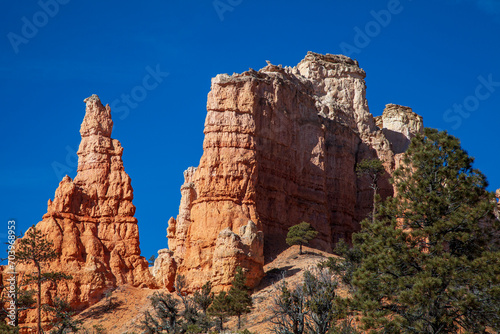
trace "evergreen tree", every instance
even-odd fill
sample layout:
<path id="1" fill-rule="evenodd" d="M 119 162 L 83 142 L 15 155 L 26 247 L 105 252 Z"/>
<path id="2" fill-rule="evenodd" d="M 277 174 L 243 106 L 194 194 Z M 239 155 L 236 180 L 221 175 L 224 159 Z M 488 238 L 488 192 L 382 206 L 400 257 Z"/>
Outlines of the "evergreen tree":
<path id="1" fill-rule="evenodd" d="M 299 245 L 299 254 L 302 254 L 302 246 L 307 244 L 313 239 L 317 236 L 318 232 L 314 230 L 314 229 L 309 223 L 305 222 L 300 222 L 302 223 L 290 227 L 286 239 L 287 244 L 291 246 L 294 245 Z"/>
<path id="2" fill-rule="evenodd" d="M 9 255 L 7 258 L 0 259 L 2 261 L 8 261 L 8 265 L 4 268 L 8 269 L 3 273 L 11 276 L 7 280 L 7 285 L 1 285 L 0 288 L 1 293 L 0 300 L 0 325 L 8 316 L 10 325 L 5 328 L 1 328 L 0 333 L 11 333 L 14 329 L 18 331 L 18 312 L 24 310 L 31 309 L 36 302 L 34 298 L 35 290 L 24 290 L 20 288 L 20 282 L 23 282 L 22 273 L 16 272 L 17 264 L 15 260 L 15 246 L 17 239 L 22 237 L 14 234 L 14 229 L 9 228 L 9 241 L 5 243 L 8 247 L 7 251 Z M 13 301 L 14 311 L 12 314 L 11 308 L 11 302 Z M 9 303 L 9 310 L 4 308 L 6 303 Z M 14 291 L 11 290 L 13 285 Z"/>
<path id="3" fill-rule="evenodd" d="M 355 271 L 352 278 L 355 306 L 362 313 L 364 328 L 387 333 L 453 333 L 462 332 L 486 333 L 486 325 L 496 330 L 500 329 L 500 254 L 497 243 L 499 222 L 493 217 L 494 203 L 492 194 L 486 191 L 487 182 L 482 173 L 472 168 L 473 159 L 461 148 L 458 139 L 446 133 L 431 129 L 425 129 L 424 135 L 419 135 L 413 139 L 404 157 L 403 164 L 394 174 L 396 195 L 378 206 L 378 212 L 373 222 L 363 221 L 361 233 L 354 235 L 354 247 L 361 253 L 359 266 Z"/>
<path id="4" fill-rule="evenodd" d="M 352 293 L 356 289 L 353 285 L 353 276 L 355 271 L 359 268 L 363 255 L 357 246 L 350 247 L 344 240 L 340 240 L 334 248 L 334 253 L 342 257 L 330 257 L 325 261 L 320 263 L 318 267 L 322 269 L 327 268 L 335 275 L 339 278 L 341 283 Z"/>
<path id="5" fill-rule="evenodd" d="M 202 316 L 198 319 L 198 326 L 206 332 L 208 332 L 212 326 L 211 320 L 207 313 L 208 309 L 212 303 L 215 295 L 211 292 L 212 286 L 211 281 L 207 281 L 202 287 L 201 291 L 196 291 L 193 295 L 193 299 L 196 305 L 200 308 L 202 312 Z"/>
<path id="6" fill-rule="evenodd" d="M 270 321 L 273 325 L 272 331 L 277 334 L 303 334 L 306 327 L 306 299 L 304 291 L 301 285 L 295 287 L 290 289 L 284 278 L 278 287 L 278 295 L 274 297 L 273 302 L 274 306 L 272 310 L 273 314 Z"/>
<path id="7" fill-rule="evenodd" d="M 224 324 L 227 320 L 227 319 L 231 314 L 231 301 L 228 295 L 224 290 L 214 297 L 214 298 L 212 303 L 208 309 L 208 313 L 216 318 L 217 318 L 217 328 L 220 332 L 224 330 Z"/>
<path id="8" fill-rule="evenodd" d="M 251 312 L 253 302 L 249 291 L 245 284 L 246 282 L 246 277 L 241 267 L 237 266 L 235 277 L 232 282 L 232 285 L 229 291 L 228 296 L 230 300 L 230 309 L 231 315 L 235 315 L 238 319 L 237 324 L 237 328 L 240 329 L 241 327 L 241 315 Z"/>
<path id="9" fill-rule="evenodd" d="M 154 316 L 148 311 L 145 312 L 144 317 L 141 321 L 141 327 L 147 334 L 174 333 L 178 333 L 178 325 L 179 309 L 178 307 L 179 301 L 170 294 L 160 293 L 155 293 L 150 298 L 154 312 Z"/>
<path id="10" fill-rule="evenodd" d="M 197 324 L 199 317 L 198 310 L 195 303 L 192 298 L 189 297 L 186 292 L 187 283 L 184 275 L 177 275 L 174 287 L 177 295 L 180 297 L 184 307 L 181 315 L 184 320 L 181 325 L 182 328 L 185 332 L 187 329 L 187 327 L 192 326 Z"/>
<path id="11" fill-rule="evenodd" d="M 374 159 L 370 160 L 364 160 L 357 164 L 356 168 L 356 172 L 359 177 L 367 176 L 370 181 L 370 186 L 373 191 L 373 202 L 372 221 L 374 221 L 376 213 L 376 203 L 378 199 L 378 180 L 380 175 L 384 172 L 384 168 L 382 162 L 378 159 Z"/>
<path id="12" fill-rule="evenodd" d="M 60 297 L 55 297 L 54 304 L 52 305 L 44 305 L 44 310 L 48 312 L 53 314 L 54 318 L 50 325 L 54 326 L 51 332 L 53 334 L 59 334 L 68 333 L 68 331 L 77 332 L 80 328 L 82 321 L 80 320 L 75 320 L 72 318 L 76 313 L 71 308 L 68 302 L 59 298 Z"/>
<path id="13" fill-rule="evenodd" d="M 43 264 L 50 262 L 56 259 L 58 255 L 53 248 L 53 243 L 45 239 L 45 235 L 33 225 L 32 227 L 28 229 L 24 238 L 20 239 L 17 247 L 16 258 L 21 263 L 33 264 L 36 269 L 35 275 L 29 275 L 27 283 L 34 282 L 38 285 L 36 290 L 37 296 L 37 333 L 42 333 L 41 322 L 41 313 L 42 309 L 41 298 L 41 294 L 42 284 L 45 280 L 66 277 L 65 275 L 56 273 L 45 275 L 42 272 L 42 268 Z"/>

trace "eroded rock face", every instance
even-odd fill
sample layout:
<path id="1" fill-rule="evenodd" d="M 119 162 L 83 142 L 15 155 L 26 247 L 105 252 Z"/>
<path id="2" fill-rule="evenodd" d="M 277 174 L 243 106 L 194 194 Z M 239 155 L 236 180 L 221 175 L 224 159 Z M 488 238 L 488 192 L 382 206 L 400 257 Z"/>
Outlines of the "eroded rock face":
<path id="1" fill-rule="evenodd" d="M 140 256 L 139 239 L 137 220 L 134 216 L 135 207 L 132 203 L 133 191 L 130 178 L 125 171 L 121 157 L 123 150 L 118 140 L 110 138 L 113 124 L 109 105 L 104 108 L 96 94 L 86 99 L 86 113 L 80 131 L 82 138 L 78 153 L 79 158 L 77 175 L 72 181 L 69 176 L 65 176 L 56 190 L 54 200 L 49 200 L 47 212 L 36 226 L 40 230 L 53 242 L 55 250 L 61 255 L 43 270 L 64 272 L 73 276 L 72 280 L 60 282 L 56 285 L 48 283 L 44 283 L 43 303 L 50 303 L 54 295 L 65 296 L 75 310 L 80 310 L 100 300 L 105 292 L 122 284 L 155 287 L 155 282 L 149 271 L 147 259 Z M 17 269 L 22 272 L 33 271 L 32 267 L 20 264 Z M 34 312 L 29 312 L 23 322 L 34 322 Z"/>
<path id="2" fill-rule="evenodd" d="M 176 262 L 173 257 L 173 252 L 168 249 L 162 249 L 158 251 L 158 257 L 155 259 L 154 266 L 150 268 L 152 274 L 157 281 L 158 286 L 165 288 L 172 292 L 174 291 L 174 287 L 176 270 Z"/>
<path id="3" fill-rule="evenodd" d="M 285 240 L 288 228 L 303 221 L 309 222 L 320 233 L 312 242 L 312 247 L 329 251 L 340 238 L 349 240 L 353 232 L 359 230 L 359 223 L 371 209 L 373 195 L 367 181 L 356 177 L 354 165 L 364 159 L 380 158 L 387 169 L 379 184 L 381 196 L 390 196 L 394 191 L 387 181 L 395 167 L 399 144 L 390 141 L 382 130 L 377 127 L 366 100 L 365 72 L 359 67 L 357 62 L 345 56 L 310 54 L 295 67 L 284 67 L 270 64 L 258 71 L 253 70 L 230 76 L 226 74 L 217 75 L 212 81 L 211 91 L 208 95 L 205 129 L 204 152 L 198 167 L 185 172 L 185 182 L 181 189 L 182 197 L 178 218 L 169 220 L 168 236 L 170 249 L 177 264 L 177 274 L 185 275 L 191 287 L 196 288 L 216 277 L 222 287 L 231 279 L 231 273 L 223 275 L 221 268 L 229 268 L 231 253 L 242 263 L 253 263 L 244 251 L 239 251 L 244 243 L 240 230 L 250 219 L 255 225 L 254 230 L 263 232 L 264 246 L 257 242 L 255 247 L 263 247 L 263 253 L 268 260 L 287 247 Z M 412 137 L 413 131 L 407 131 L 403 124 L 396 126 L 396 120 L 405 120 L 398 110 L 385 113 L 389 131 L 403 131 L 402 136 Z M 249 277 L 258 277 L 253 268 L 246 268 Z M 411 124 L 408 128 L 418 128 Z"/>
<path id="4" fill-rule="evenodd" d="M 382 116 L 376 118 L 377 125 L 382 131 L 391 144 L 392 149 L 395 154 L 397 154 L 405 152 L 409 145 L 411 139 L 419 133 L 423 133 L 423 121 L 422 117 L 413 112 L 411 108 L 393 104 L 387 104 Z"/>
<path id="5" fill-rule="evenodd" d="M 220 232 L 216 241 L 212 263 L 213 272 L 211 282 L 218 289 L 224 289 L 230 287 L 234 274 L 238 266 L 245 269 L 247 278 L 246 284 L 252 287 L 259 283 L 264 275 L 263 267 L 264 265 L 264 256 L 263 252 L 264 246 L 263 232 L 257 230 L 256 225 L 250 220 L 246 225 L 241 227 L 238 234 L 234 233 L 228 227 Z"/>

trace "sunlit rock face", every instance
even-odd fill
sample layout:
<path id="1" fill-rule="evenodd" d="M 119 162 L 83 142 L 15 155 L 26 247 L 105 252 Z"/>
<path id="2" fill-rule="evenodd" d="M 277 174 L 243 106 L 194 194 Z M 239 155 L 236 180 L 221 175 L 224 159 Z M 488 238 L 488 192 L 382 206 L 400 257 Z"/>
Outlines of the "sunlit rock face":
<path id="1" fill-rule="evenodd" d="M 423 133 L 423 121 L 422 117 L 413 112 L 411 108 L 393 104 L 388 104 L 385 109 L 382 115 L 375 118 L 378 126 L 383 132 L 391 144 L 392 149 L 395 154 L 403 153 L 407 149 L 412 138 L 419 133 Z"/>
<path id="2" fill-rule="evenodd" d="M 192 288 L 198 288 L 206 281 L 214 279 L 221 287 L 225 287 L 232 274 L 220 275 L 221 263 L 231 263 L 231 269 L 239 265 L 246 270 L 253 287 L 260 280 L 262 273 L 256 264 L 261 262 L 255 254 L 262 252 L 265 259 L 270 259 L 287 247 L 285 240 L 289 227 L 304 221 L 309 222 L 319 233 L 312 246 L 329 252 L 339 239 L 350 239 L 352 233 L 359 230 L 359 223 L 371 210 L 373 193 L 367 180 L 356 178 L 355 165 L 363 159 L 379 158 L 383 161 L 386 171 L 379 184 L 381 196 L 393 195 L 393 188 L 387 181 L 396 165 L 396 158 L 405 144 L 387 136 L 388 131 L 400 134 L 406 140 L 421 130 L 421 119 L 408 110 L 399 111 L 399 106 L 390 107 L 384 116 L 382 127 L 378 126 L 368 108 L 366 97 L 365 73 L 353 59 L 340 55 L 322 55 L 310 52 L 296 67 L 285 67 L 269 64 L 258 71 L 252 70 L 234 75 L 221 74 L 212 79 L 211 91 L 208 95 L 203 147 L 204 151 L 198 167 L 189 169 L 184 173 L 185 181 L 181 188 L 182 197 L 178 217 L 170 219 L 168 228 L 169 248 L 177 265 L 177 274 L 183 274 Z M 263 243 L 256 242 L 251 253 L 242 250 L 243 239 L 240 229 L 246 226 L 252 220 L 255 231 L 263 234 Z M 230 254 L 233 249 L 234 261 L 220 254 Z"/>
<path id="3" fill-rule="evenodd" d="M 75 310 L 80 310 L 100 300 L 106 291 L 123 284 L 154 287 L 156 283 L 149 271 L 146 259 L 140 256 L 138 224 L 134 216 L 133 191 L 130 178 L 125 171 L 122 160 L 123 149 L 119 141 L 110 137 L 113 125 L 110 107 L 102 105 L 96 94 L 84 100 L 86 104 L 86 112 L 80 131 L 82 137 L 78 152 L 79 161 L 77 174 L 73 181 L 69 176 L 65 176 L 59 184 L 53 200 L 49 200 L 47 212 L 36 226 L 52 242 L 59 257 L 48 265 L 44 265 L 44 271 L 57 271 L 72 275 L 72 280 L 58 282 L 57 286 L 53 283 L 44 283 L 43 288 L 42 303 L 50 303 L 55 296 L 64 296 Z M 35 311 L 30 311 L 20 320 L 26 323 L 35 323 Z M 20 264 L 17 269 L 21 272 L 32 272 L 34 267 Z"/>

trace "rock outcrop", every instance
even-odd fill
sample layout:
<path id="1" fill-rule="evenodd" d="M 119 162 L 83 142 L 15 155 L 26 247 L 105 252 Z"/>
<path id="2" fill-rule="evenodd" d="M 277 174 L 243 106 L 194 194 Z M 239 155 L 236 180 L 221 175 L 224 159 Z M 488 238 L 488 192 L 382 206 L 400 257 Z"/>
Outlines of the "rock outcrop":
<path id="1" fill-rule="evenodd" d="M 263 233 L 257 230 L 256 225 L 250 220 L 247 225 L 240 227 L 238 235 L 228 228 L 221 231 L 217 238 L 212 261 L 212 276 L 211 281 L 214 286 L 224 289 L 230 287 L 233 276 L 238 266 L 240 266 L 245 269 L 247 279 L 246 284 L 253 287 L 258 284 L 264 273 L 263 269 L 264 263 L 264 253 L 263 255 L 264 244 Z"/>
<path id="2" fill-rule="evenodd" d="M 155 259 L 154 266 L 150 268 L 151 273 L 156 279 L 159 286 L 167 289 L 171 292 L 175 291 L 174 287 L 176 270 L 176 262 L 173 258 L 173 252 L 168 249 L 162 249 L 158 251 L 158 257 Z"/>
<path id="3" fill-rule="evenodd" d="M 65 176 L 56 190 L 54 200 L 49 200 L 47 212 L 36 226 L 53 243 L 55 251 L 61 255 L 43 269 L 49 271 L 57 271 L 72 275 L 74 279 L 60 282 L 56 285 L 52 283 L 44 283 L 43 303 L 51 303 L 54 296 L 65 296 L 74 310 L 80 310 L 100 300 L 105 292 L 123 284 L 154 287 L 156 283 L 149 271 L 147 259 L 140 256 L 139 239 L 137 220 L 134 216 L 135 207 L 132 203 L 133 191 L 130 178 L 125 171 L 121 157 L 123 149 L 119 141 L 110 137 L 113 125 L 110 107 L 102 105 L 96 94 L 86 99 L 86 113 L 80 131 L 82 139 L 78 152 L 79 159 L 77 174 L 73 181 L 69 176 Z M 19 272 L 32 272 L 34 267 L 26 265 L 18 265 Z M 23 322 L 34 322 L 34 313 L 29 312 Z"/>
<path id="4" fill-rule="evenodd" d="M 405 152 L 408 147 L 411 140 L 417 133 L 423 133 L 423 121 L 422 117 L 413 112 L 411 108 L 392 104 L 387 104 L 382 116 L 379 116 L 375 118 L 377 126 L 382 130 L 384 134 L 391 144 L 392 150 L 395 154 L 399 154 Z"/>
<path id="5" fill-rule="evenodd" d="M 390 196 L 394 191 L 387 181 L 408 138 L 421 131 L 421 118 L 404 107 L 389 105 L 379 121 L 380 130 L 368 108 L 366 97 L 365 73 L 353 59 L 339 55 L 322 55 L 310 52 L 296 67 L 284 67 L 270 64 L 258 71 L 252 70 L 234 75 L 221 74 L 212 79 L 212 87 L 208 96 L 205 126 L 204 153 L 197 168 L 189 168 L 185 173 L 185 182 L 181 188 L 182 198 L 177 219 L 170 218 L 168 230 L 169 247 L 177 266 L 177 273 L 186 276 L 188 284 L 193 288 L 199 287 L 206 281 L 220 276 L 220 263 L 229 263 L 227 254 L 233 252 L 236 259 L 230 267 L 240 265 L 246 269 L 253 283 L 258 282 L 262 271 L 244 266 L 258 263 L 245 251 L 240 251 L 245 244 L 240 231 L 250 219 L 255 225 L 252 229 L 263 233 L 264 243 L 257 242 L 254 247 L 262 247 L 267 261 L 286 248 L 285 238 L 289 227 L 303 221 L 309 222 L 319 233 L 312 246 L 329 252 L 339 239 L 350 239 L 352 232 L 359 230 L 359 223 L 371 209 L 373 195 L 367 181 L 356 177 L 355 164 L 364 159 L 380 158 L 387 169 L 379 184 L 381 196 Z M 217 283 L 224 287 L 231 277 L 224 277 Z"/>

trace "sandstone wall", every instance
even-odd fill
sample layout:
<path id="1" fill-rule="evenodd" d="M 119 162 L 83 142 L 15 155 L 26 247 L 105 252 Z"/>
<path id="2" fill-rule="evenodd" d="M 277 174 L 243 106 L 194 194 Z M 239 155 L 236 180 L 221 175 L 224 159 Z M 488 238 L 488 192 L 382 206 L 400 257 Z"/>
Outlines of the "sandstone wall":
<path id="1" fill-rule="evenodd" d="M 177 267 L 177 274 L 185 275 L 193 288 L 199 287 L 222 269 L 214 267 L 214 257 L 221 231 L 229 230 L 235 234 L 251 220 L 264 237 L 263 254 L 269 260 L 287 247 L 285 239 L 289 227 L 305 220 L 320 232 L 312 246 L 329 252 L 340 238 L 350 239 L 351 234 L 359 229 L 359 222 L 371 211 L 372 194 L 367 181 L 356 177 L 355 166 L 358 161 L 377 157 L 383 161 L 387 171 L 379 184 L 382 196 L 390 196 L 393 190 L 388 181 L 402 146 L 384 134 L 388 131 L 380 129 L 369 111 L 366 96 L 365 73 L 354 60 L 344 56 L 315 54 L 310 52 L 295 68 L 270 65 L 258 71 L 250 70 L 241 74 L 221 74 L 213 79 L 211 91 L 208 95 L 205 129 L 204 152 L 198 167 L 186 170 L 178 219 L 170 218 L 168 232 L 169 246 Z M 391 112 L 382 115 L 382 122 L 386 121 L 390 131 L 409 138 L 420 130 L 421 118 L 407 122 L 410 111 L 391 107 Z M 226 267 L 226 271 L 232 271 L 238 264 L 244 267 L 247 262 L 241 255 L 239 260 Z M 220 286 L 227 286 L 232 276 L 217 280 Z M 251 268 L 247 268 L 254 284 L 259 280 Z"/>

